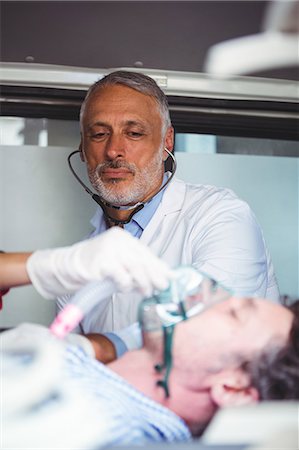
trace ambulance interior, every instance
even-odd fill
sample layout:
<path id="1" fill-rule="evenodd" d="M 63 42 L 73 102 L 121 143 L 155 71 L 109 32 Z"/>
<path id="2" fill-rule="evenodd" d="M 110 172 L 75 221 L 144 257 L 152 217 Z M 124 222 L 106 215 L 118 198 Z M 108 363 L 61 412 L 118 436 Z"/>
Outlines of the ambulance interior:
<path id="1" fill-rule="evenodd" d="M 80 133 L 78 117 L 81 104 L 89 86 L 98 79 L 116 68 L 139 71 L 153 77 L 168 97 L 172 122 L 175 129 L 175 154 L 177 161 L 177 176 L 187 182 L 209 184 L 228 187 L 249 203 L 262 227 L 265 239 L 271 254 L 281 294 L 294 300 L 299 298 L 299 192 L 298 38 L 299 1 L 127 2 L 17 2 L 1 1 L 2 40 L 1 65 L 1 111 L 0 174 L 1 196 L 0 248 L 6 251 L 18 251 L 67 245 L 80 240 L 92 230 L 89 221 L 96 206 L 69 172 L 67 155 L 78 148 Z M 169 445 L 174 449 L 213 449 L 298 448 L 298 402 L 280 402 L 273 404 L 261 404 L 251 408 L 242 407 L 218 413 L 201 440 L 189 443 Z M 48 326 L 55 317 L 55 305 L 39 296 L 32 286 L 10 290 L 4 298 L 4 306 L 0 313 L 0 328 L 6 329 L 24 322 L 33 322 Z M 87 180 L 85 168 L 78 158 L 73 164 L 83 180 Z M 156 444 L 156 450 L 168 447 Z"/>

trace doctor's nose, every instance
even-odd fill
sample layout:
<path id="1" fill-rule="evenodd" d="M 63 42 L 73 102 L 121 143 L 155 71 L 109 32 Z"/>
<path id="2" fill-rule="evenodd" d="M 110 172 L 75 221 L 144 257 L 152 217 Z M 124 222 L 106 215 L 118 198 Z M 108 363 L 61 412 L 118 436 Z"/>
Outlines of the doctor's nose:
<path id="1" fill-rule="evenodd" d="M 121 137 L 119 137 L 111 135 L 106 143 L 105 150 L 105 157 L 109 160 L 113 160 L 119 158 L 124 158 L 126 154 L 125 145 L 124 139 Z"/>

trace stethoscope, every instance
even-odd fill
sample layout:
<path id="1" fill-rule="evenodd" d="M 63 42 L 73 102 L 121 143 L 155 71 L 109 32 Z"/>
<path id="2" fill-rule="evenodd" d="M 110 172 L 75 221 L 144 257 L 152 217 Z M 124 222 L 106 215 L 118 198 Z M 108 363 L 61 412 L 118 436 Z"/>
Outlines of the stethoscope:
<path id="1" fill-rule="evenodd" d="M 76 150 L 70 153 L 67 158 L 69 167 L 73 175 L 83 188 L 102 209 L 104 214 L 107 219 L 115 225 L 124 225 L 130 222 L 133 216 L 139 211 L 144 208 L 145 204 L 149 203 L 152 199 L 155 196 L 165 188 L 169 184 L 173 177 L 176 171 L 177 165 L 176 159 L 172 153 L 165 146 L 164 149 L 172 159 L 172 167 L 171 174 L 166 181 L 155 194 L 150 197 L 146 202 L 137 202 L 136 204 L 129 206 L 118 206 L 108 203 L 97 194 L 91 191 L 80 178 L 75 171 L 71 163 L 71 158 L 76 154 L 80 153 L 80 150 Z M 119 210 L 123 210 L 132 211 L 128 219 L 124 220 L 119 220 L 112 217 L 110 215 L 108 212 L 108 208 L 111 208 Z"/>

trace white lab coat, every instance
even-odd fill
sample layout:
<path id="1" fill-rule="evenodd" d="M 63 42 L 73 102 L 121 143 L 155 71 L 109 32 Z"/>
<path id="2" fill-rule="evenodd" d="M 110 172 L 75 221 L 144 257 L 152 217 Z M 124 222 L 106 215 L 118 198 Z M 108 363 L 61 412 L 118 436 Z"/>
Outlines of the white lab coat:
<path id="1" fill-rule="evenodd" d="M 227 287 L 232 289 L 237 296 L 247 295 L 265 297 L 276 301 L 279 297 L 278 289 L 271 260 L 264 241 L 263 235 L 254 215 L 247 204 L 241 200 L 230 190 L 207 185 L 193 185 L 174 178 L 165 191 L 161 203 L 142 234 L 141 241 L 149 246 L 154 253 L 173 267 L 181 265 L 191 265 L 210 275 Z M 116 294 L 99 305 L 83 319 L 81 324 L 83 333 L 94 332 L 116 331 L 126 327 L 137 320 L 138 306 L 142 298 L 139 294 Z M 100 233 L 106 229 L 105 220 L 102 212 L 99 208 L 96 214 L 97 227 L 93 235 Z M 59 303 L 60 309 L 66 302 L 60 298 Z"/>

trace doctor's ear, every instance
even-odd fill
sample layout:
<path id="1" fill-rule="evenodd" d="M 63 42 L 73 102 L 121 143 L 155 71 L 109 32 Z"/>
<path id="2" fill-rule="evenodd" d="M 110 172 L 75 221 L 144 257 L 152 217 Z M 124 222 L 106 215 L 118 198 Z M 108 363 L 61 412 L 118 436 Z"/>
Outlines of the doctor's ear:
<path id="1" fill-rule="evenodd" d="M 82 162 L 85 162 L 85 159 L 82 146 L 82 141 L 81 141 L 79 146 L 80 156 Z"/>
<path id="2" fill-rule="evenodd" d="M 168 127 L 165 135 L 164 142 L 164 147 L 165 147 L 170 151 L 172 151 L 174 147 L 174 129 L 171 125 L 170 127 Z"/>
<path id="3" fill-rule="evenodd" d="M 221 374 L 216 375 L 210 390 L 211 397 L 215 404 L 220 407 L 239 406 L 258 402 L 259 396 L 257 389 L 251 385 L 250 376 L 240 369 L 234 369 Z"/>

